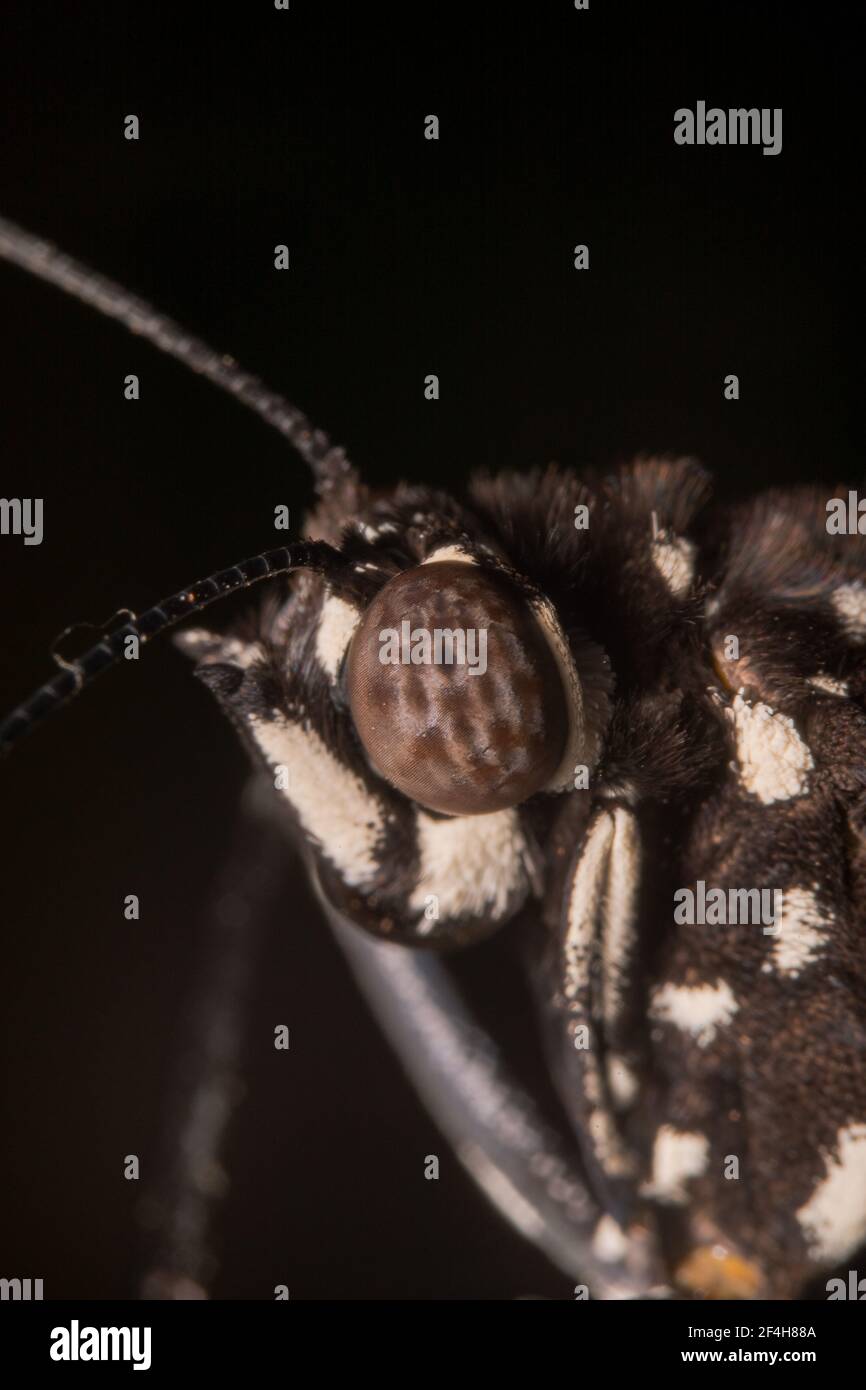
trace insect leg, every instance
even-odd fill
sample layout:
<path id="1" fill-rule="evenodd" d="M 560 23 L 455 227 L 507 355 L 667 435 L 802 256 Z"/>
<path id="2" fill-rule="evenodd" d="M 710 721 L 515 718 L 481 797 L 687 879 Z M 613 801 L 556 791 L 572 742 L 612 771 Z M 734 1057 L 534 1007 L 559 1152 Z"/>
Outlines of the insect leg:
<path id="1" fill-rule="evenodd" d="M 210 1234 L 213 1209 L 222 1195 L 223 1179 L 220 1152 L 238 1093 L 248 985 L 256 966 L 262 926 L 284 882 L 285 842 L 271 815 L 264 813 L 263 802 L 271 793 L 254 779 L 245 788 L 228 859 L 211 898 L 207 916 L 208 938 L 197 997 L 193 1002 L 188 1044 L 176 1072 L 184 1079 L 174 1099 L 166 1136 L 163 1175 L 159 1189 L 146 1201 L 143 1212 L 151 1254 L 141 1290 L 144 1298 L 171 1300 L 206 1298 L 216 1265 Z"/>
<path id="2" fill-rule="evenodd" d="M 472 1016 L 456 988 L 443 961 L 427 953 L 370 938 L 340 916 L 318 892 L 335 935 L 366 998 L 418 1092 L 470 1175 L 509 1222 L 571 1277 L 587 1283 L 597 1298 L 625 1299 L 655 1296 L 667 1292 L 651 1286 L 639 1249 L 614 1262 L 600 1258 L 592 1244 L 601 1212 L 589 1194 L 583 1173 L 558 1135 L 543 1121 L 533 1100 L 513 1078 L 496 1043 Z"/>

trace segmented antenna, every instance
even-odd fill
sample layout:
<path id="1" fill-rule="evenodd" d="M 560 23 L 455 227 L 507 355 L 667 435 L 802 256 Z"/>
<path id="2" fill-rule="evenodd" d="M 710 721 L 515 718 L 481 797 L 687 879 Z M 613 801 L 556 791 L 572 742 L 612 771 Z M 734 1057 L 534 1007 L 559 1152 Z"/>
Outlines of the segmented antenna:
<path id="1" fill-rule="evenodd" d="M 319 487 L 325 486 L 350 469 L 344 449 L 333 446 L 325 433 L 314 428 L 299 409 L 240 368 L 230 355 L 219 354 L 143 300 L 32 234 L 0 216 L 0 257 L 61 289 L 123 325 L 239 400 L 289 441 L 309 466 Z"/>
<path id="2" fill-rule="evenodd" d="M 221 598 L 264 579 L 300 569 L 311 569 L 338 581 L 345 564 L 339 552 L 323 541 L 303 542 L 264 552 L 197 582 L 162 601 L 101 639 L 74 662 L 62 661 L 63 669 L 51 680 L 43 685 L 0 723 L 0 755 L 5 754 L 38 723 L 70 700 L 100 674 L 121 659 L 130 636 L 145 642 Z"/>

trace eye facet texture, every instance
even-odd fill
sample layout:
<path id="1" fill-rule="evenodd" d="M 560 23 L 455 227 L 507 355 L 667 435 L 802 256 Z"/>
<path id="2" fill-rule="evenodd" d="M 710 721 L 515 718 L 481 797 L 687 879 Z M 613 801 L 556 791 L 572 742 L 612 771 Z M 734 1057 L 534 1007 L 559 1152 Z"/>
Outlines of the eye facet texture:
<path id="1" fill-rule="evenodd" d="M 486 814 L 517 804 L 548 784 L 562 757 L 568 728 L 566 696 L 553 654 L 524 596 L 503 577 L 470 563 L 444 561 L 423 564 L 394 577 L 374 598 L 354 635 L 347 662 L 347 689 L 352 718 L 371 765 L 384 779 L 421 806 L 450 815 Z"/>

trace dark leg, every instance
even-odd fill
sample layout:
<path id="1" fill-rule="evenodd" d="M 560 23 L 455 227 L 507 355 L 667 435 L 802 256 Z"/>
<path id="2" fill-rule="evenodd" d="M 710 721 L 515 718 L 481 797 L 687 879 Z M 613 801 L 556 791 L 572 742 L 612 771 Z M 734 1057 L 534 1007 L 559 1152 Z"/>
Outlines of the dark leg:
<path id="1" fill-rule="evenodd" d="M 263 928 L 278 892 L 284 885 L 288 850 L 284 832 L 270 811 L 271 788 L 254 780 L 247 786 L 240 807 L 232 847 L 209 904 L 207 949 L 189 1019 L 188 1039 L 177 1068 L 178 1083 L 168 1121 L 161 1181 L 142 1206 L 150 1254 L 141 1292 L 143 1298 L 168 1300 L 205 1299 L 217 1264 L 209 1234 L 214 1209 L 223 1194 L 225 1180 L 220 1157 L 226 1132 L 240 1089 L 240 1071 L 248 987 L 258 961 Z"/>

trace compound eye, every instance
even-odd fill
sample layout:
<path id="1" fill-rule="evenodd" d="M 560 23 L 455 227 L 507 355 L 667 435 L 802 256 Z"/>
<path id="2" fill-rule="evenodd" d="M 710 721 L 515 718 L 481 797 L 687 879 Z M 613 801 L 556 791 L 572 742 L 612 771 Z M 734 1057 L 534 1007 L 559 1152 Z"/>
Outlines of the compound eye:
<path id="1" fill-rule="evenodd" d="M 486 814 L 517 804 L 549 783 L 563 756 L 568 732 L 568 710 L 564 687 L 554 655 L 525 597 L 502 577 L 469 563 L 444 561 L 422 564 L 391 579 L 372 601 L 354 635 L 347 661 L 347 689 L 352 718 L 370 763 L 387 782 L 424 807 L 451 815 Z"/>

